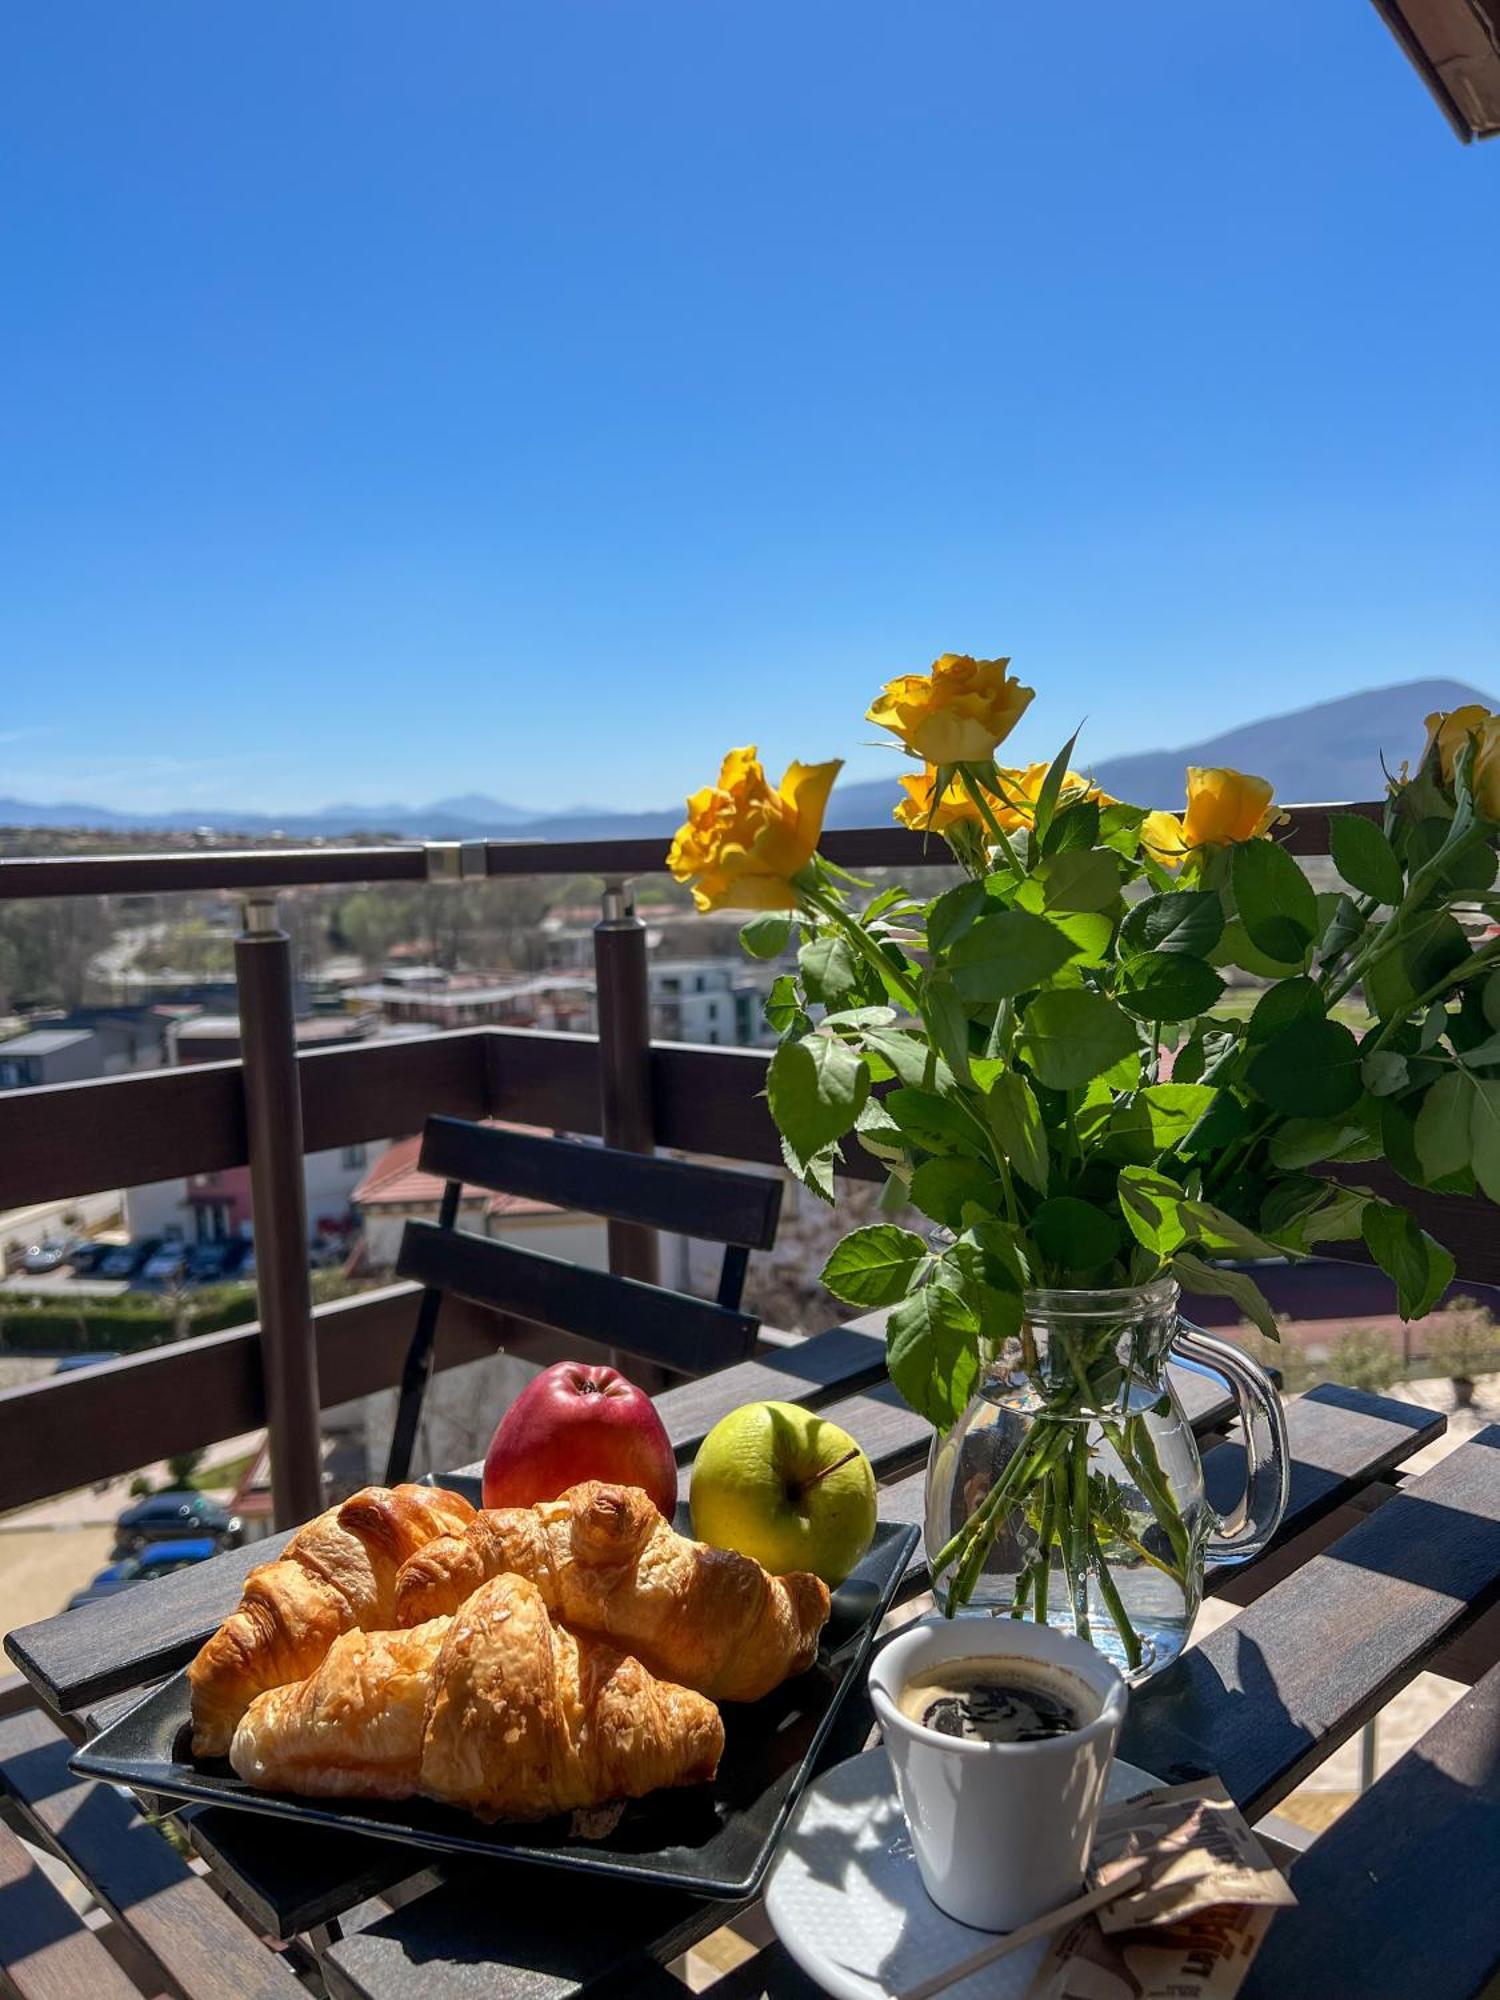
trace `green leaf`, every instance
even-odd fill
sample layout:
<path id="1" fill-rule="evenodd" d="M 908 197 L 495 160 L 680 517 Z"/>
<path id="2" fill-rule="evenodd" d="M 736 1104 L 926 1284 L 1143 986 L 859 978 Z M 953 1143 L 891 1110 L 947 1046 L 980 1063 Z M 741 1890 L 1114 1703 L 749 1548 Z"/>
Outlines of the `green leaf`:
<path id="1" fill-rule="evenodd" d="M 1179 1251 L 1171 1258 L 1173 1272 L 1185 1292 L 1229 1297 L 1266 1338 L 1280 1342 L 1280 1329 L 1271 1306 L 1259 1288 L 1248 1275 L 1213 1265 L 1187 1251 Z"/>
<path id="2" fill-rule="evenodd" d="M 1238 915 L 1253 945 L 1276 960 L 1298 962 L 1319 932 L 1315 892 L 1293 858 L 1272 840 L 1258 838 L 1232 847 L 1231 879 Z"/>
<path id="3" fill-rule="evenodd" d="M 932 1038 L 948 1061 L 956 1075 L 966 1081 L 971 1081 L 969 1017 L 948 973 L 939 971 L 929 974 L 922 985 L 921 1004 Z"/>
<path id="4" fill-rule="evenodd" d="M 1237 919 L 1226 925 L 1220 943 L 1210 955 L 1211 962 L 1217 966 L 1235 966 L 1256 976 L 1270 980 L 1282 980 L 1290 973 L 1302 970 L 1308 957 L 1305 949 L 1292 952 L 1289 957 L 1277 957 L 1257 948 L 1250 938 L 1245 925 Z"/>
<path id="5" fill-rule="evenodd" d="M 1485 1020 L 1492 1029 L 1500 1030 L 1500 971 L 1496 971 L 1487 978 L 1484 984 L 1482 995 L 1482 1007 Z"/>
<path id="6" fill-rule="evenodd" d="M 1421 1170 L 1428 1179 L 1437 1179 L 1469 1167 L 1472 1153 L 1471 1120 L 1474 1108 L 1470 1100 L 1471 1084 L 1463 1071 L 1456 1070 L 1440 1078 L 1425 1094 L 1415 1120 L 1414 1142 Z"/>
<path id="7" fill-rule="evenodd" d="M 1182 1205 L 1182 1217 L 1187 1226 L 1189 1238 L 1198 1240 L 1209 1252 L 1244 1258 L 1274 1257 L 1280 1254 L 1280 1248 L 1220 1208 L 1199 1199 L 1187 1198 Z"/>
<path id="8" fill-rule="evenodd" d="M 1100 1107 L 1104 1114 L 1103 1148 L 1109 1158 L 1125 1163 L 1147 1165 L 1160 1154 L 1178 1146 L 1214 1104 L 1225 1095 L 1203 1084 L 1174 1082 L 1149 1086 L 1117 1105 Z"/>
<path id="9" fill-rule="evenodd" d="M 1097 800 L 1083 798 L 1075 801 L 1056 815 L 1043 843 L 1043 851 L 1048 855 L 1093 848 L 1100 838 L 1101 812 Z"/>
<path id="10" fill-rule="evenodd" d="M 862 964 L 848 940 L 839 933 L 811 939 L 799 949 L 798 962 L 804 988 L 810 1000 L 836 1008 L 858 988 Z"/>
<path id="11" fill-rule="evenodd" d="M 1180 951 L 1167 951 L 1130 959 L 1123 967 L 1115 995 L 1120 1005 L 1142 1019 L 1169 1022 L 1190 1020 L 1211 1009 L 1224 991 L 1224 981 L 1205 960 Z"/>
<path id="12" fill-rule="evenodd" d="M 779 1035 L 795 1025 L 805 1032 L 809 1024 L 800 1003 L 795 978 L 789 973 L 777 976 L 764 1003 L 764 1015 L 768 1023 Z"/>
<path id="13" fill-rule="evenodd" d="M 1471 1163 L 1476 1180 L 1491 1201 L 1500 1202 L 1500 1081 L 1489 1080 L 1474 1082 L 1470 1129 L 1471 1145 Z"/>
<path id="14" fill-rule="evenodd" d="M 887 1368 L 892 1381 L 912 1409 L 942 1431 L 951 1427 L 966 1407 L 978 1378 L 980 1330 L 977 1319 L 955 1292 L 940 1284 L 930 1284 L 895 1307 L 887 1323 Z"/>
<path id="15" fill-rule="evenodd" d="M 949 1065 L 931 1049 L 926 1041 L 915 1034 L 893 1028 L 868 1030 L 865 1036 L 866 1046 L 885 1058 L 898 1079 L 904 1084 L 920 1087 L 932 1087 L 945 1092 L 954 1088 L 955 1078 Z"/>
<path id="16" fill-rule="evenodd" d="M 1269 1151 L 1272 1162 L 1283 1169 L 1292 1170 L 1340 1159 L 1378 1157 L 1380 1148 L 1368 1125 L 1351 1113 L 1327 1118 L 1290 1118 L 1271 1136 Z"/>
<path id="17" fill-rule="evenodd" d="M 988 1002 L 1010 997 L 1041 984 L 1074 955 L 1074 946 L 1055 926 L 1025 910 L 1004 910 L 981 919 L 953 945 L 948 955 L 948 965 L 959 996 L 968 1002 Z"/>
<path id="18" fill-rule="evenodd" d="M 1330 849 L 1335 866 L 1345 882 L 1361 894 L 1374 897 L 1381 905 L 1399 905 L 1406 888 L 1402 868 L 1389 839 L 1375 822 L 1358 815 L 1335 813 L 1329 819 Z"/>
<path id="19" fill-rule="evenodd" d="M 1424 1318 L 1451 1283 L 1456 1269 L 1452 1255 L 1424 1231 L 1408 1211 L 1390 1204 L 1372 1200 L 1363 1212 L 1362 1231 L 1364 1242 L 1378 1265 L 1397 1283 L 1398 1309 L 1403 1320 Z"/>
<path id="20" fill-rule="evenodd" d="M 1357 1239 L 1361 1236 L 1363 1213 L 1371 1198 L 1365 1190 L 1341 1186 L 1332 1189 L 1317 1208 L 1304 1217 L 1295 1247 L 1302 1248 Z"/>
<path id="21" fill-rule="evenodd" d="M 1120 873 L 1118 858 L 1108 850 L 1095 848 L 1082 851 L 1063 851 L 1043 861 L 1036 877 L 1043 889 L 1043 906 L 1046 912 L 1105 912 L 1114 906 L 1120 894 Z"/>
<path id="22" fill-rule="evenodd" d="M 991 1255 L 972 1233 L 965 1233 L 946 1250 L 937 1266 L 936 1281 L 955 1290 L 974 1314 L 988 1344 L 1018 1333 L 1023 1314 L 1022 1288 L 1009 1265 Z"/>
<path id="23" fill-rule="evenodd" d="M 1061 989 L 1041 992 L 1026 1009 L 1021 1050 L 1040 1082 L 1062 1090 L 1079 1087 L 1137 1051 L 1137 1033 L 1127 1016 L 1108 999 L 1088 991 Z"/>
<path id="24" fill-rule="evenodd" d="M 1407 1059 L 1393 1050 L 1378 1050 L 1362 1058 L 1361 1075 L 1365 1088 L 1376 1098 L 1395 1095 L 1407 1087 L 1410 1080 Z"/>
<path id="25" fill-rule="evenodd" d="M 820 1280 L 828 1291 L 847 1304 L 868 1308 L 890 1305 L 905 1297 L 930 1254 L 927 1244 L 915 1233 L 891 1224 L 878 1224 L 856 1230 L 839 1242 L 823 1267 Z"/>
<path id="26" fill-rule="evenodd" d="M 1329 1117 L 1350 1108 L 1362 1095 L 1359 1048 L 1352 1033 L 1339 1022 L 1311 1018 L 1296 1021 L 1260 1046 L 1252 1058 L 1246 1075 L 1250 1086 L 1273 1108 L 1294 1117 Z"/>
<path id="27" fill-rule="evenodd" d="M 803 1163 L 851 1129 L 869 1091 L 869 1074 L 858 1055 L 832 1036 L 813 1034 L 781 1044 L 773 1054 L 768 1073 L 768 1096 L 773 1119 L 797 1158 Z"/>
<path id="28" fill-rule="evenodd" d="M 1257 1002 L 1248 1022 L 1247 1035 L 1251 1042 L 1266 1041 L 1297 1020 L 1324 1016 L 1324 1005 L 1319 989 L 1314 981 L 1303 976 L 1284 980 L 1268 989 Z"/>
<path id="29" fill-rule="evenodd" d="M 1189 1230 L 1182 1212 L 1185 1191 L 1168 1176 L 1150 1168 L 1131 1166 L 1121 1170 L 1118 1180 L 1118 1194 L 1125 1221 L 1136 1238 L 1149 1250 L 1164 1258 L 1172 1256 L 1189 1240 Z"/>
<path id="30" fill-rule="evenodd" d="M 1062 1194 L 1041 1203 L 1031 1219 L 1031 1234 L 1042 1254 L 1063 1273 L 1090 1273 L 1111 1262 L 1122 1247 L 1123 1233 L 1113 1218 L 1092 1203 Z"/>
<path id="31" fill-rule="evenodd" d="M 1046 1128 L 1034 1093 L 1023 1075 L 1007 1070 L 995 1077 L 983 1099 L 983 1111 L 1000 1148 L 1016 1175 L 1043 1194 L 1048 1184 L 1049 1149 Z"/>
<path id="32" fill-rule="evenodd" d="M 931 905 L 927 914 L 927 938 L 930 949 L 935 955 L 944 952 L 960 937 L 968 931 L 983 912 L 988 901 L 984 885 L 975 881 L 967 881 L 939 896 Z"/>
<path id="33" fill-rule="evenodd" d="M 975 1122 L 967 1115 L 959 1102 L 935 1092 L 903 1085 L 888 1092 L 881 1101 L 886 1114 L 907 1138 L 929 1151 L 945 1153 L 957 1148 L 978 1153 L 983 1140 Z"/>
<path id="34" fill-rule="evenodd" d="M 884 1111 L 882 1100 L 871 1094 L 861 1109 L 854 1128 L 856 1139 L 872 1156 L 885 1162 L 904 1161 L 907 1155 L 905 1136 Z"/>
<path id="35" fill-rule="evenodd" d="M 1039 790 L 1034 812 L 1034 831 L 1037 843 L 1045 843 L 1059 798 L 1069 770 L 1078 734 L 1076 730 L 1051 764 Z"/>
<path id="36" fill-rule="evenodd" d="M 1130 859 L 1137 854 L 1139 844 L 1139 831 L 1146 815 L 1145 809 L 1120 803 L 1113 803 L 1100 808 L 1098 842 Z"/>
<path id="37" fill-rule="evenodd" d="M 819 1150 L 804 1162 L 793 1150 L 783 1134 L 779 1140 L 783 1159 L 794 1178 L 831 1207 L 835 1203 L 834 1170 L 838 1155 L 837 1146 L 831 1145 Z"/>
<path id="38" fill-rule="evenodd" d="M 742 946 L 749 955 L 759 959 L 771 959 L 780 955 L 789 942 L 792 928 L 790 918 L 781 912 L 765 912 L 753 917 L 742 926 L 739 934 Z"/>
<path id="39" fill-rule="evenodd" d="M 1183 952 L 1205 958 L 1217 947 L 1224 930 L 1224 914 L 1219 896 L 1211 891 L 1180 890 L 1150 897 L 1133 905 L 1122 924 L 1122 944 L 1133 952 Z"/>
<path id="40" fill-rule="evenodd" d="M 1073 945 L 1076 965 L 1098 965 L 1105 962 L 1114 933 L 1114 920 L 1111 914 L 1100 912 L 1058 910 L 1051 912 L 1049 922 Z M 1071 963 L 1059 977 L 1070 976 L 1074 968 Z"/>
<path id="41" fill-rule="evenodd" d="M 912 1202 L 928 1217 L 957 1232 L 967 1226 L 966 1208 L 973 1207 L 988 1215 L 998 1215 L 1004 1204 L 1004 1192 L 999 1180 L 977 1160 L 960 1157 L 941 1157 L 924 1161 L 912 1175 L 910 1189 Z"/>

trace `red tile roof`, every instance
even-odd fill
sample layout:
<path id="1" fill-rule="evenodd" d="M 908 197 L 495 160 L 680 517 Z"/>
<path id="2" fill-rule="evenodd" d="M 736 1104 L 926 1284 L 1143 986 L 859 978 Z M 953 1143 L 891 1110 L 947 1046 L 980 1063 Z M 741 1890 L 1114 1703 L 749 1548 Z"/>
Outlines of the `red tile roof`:
<path id="1" fill-rule="evenodd" d="M 421 1144 L 420 1134 L 393 1141 L 368 1170 L 349 1198 L 355 1207 L 438 1207 L 445 1184 L 440 1177 L 421 1170 L 417 1165 Z M 464 1184 L 461 1198 L 464 1203 L 482 1202 L 490 1215 L 539 1215 L 559 1212 L 555 1205 L 535 1199 Z M 499 1121 L 485 1121 L 509 1130 L 541 1136 L 554 1136 L 546 1129 Z"/>

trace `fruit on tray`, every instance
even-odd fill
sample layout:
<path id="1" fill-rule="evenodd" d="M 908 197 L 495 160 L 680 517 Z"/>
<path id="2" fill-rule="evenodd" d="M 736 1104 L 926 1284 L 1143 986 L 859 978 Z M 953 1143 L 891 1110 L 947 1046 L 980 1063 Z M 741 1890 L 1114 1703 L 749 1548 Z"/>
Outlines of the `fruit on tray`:
<path id="1" fill-rule="evenodd" d="M 665 1427 L 649 1397 L 612 1367 L 563 1362 L 548 1367 L 530 1382 L 500 1420 L 483 1466 L 483 1497 L 485 1508 L 523 1507 L 554 1498 L 584 1480 L 604 1480 L 641 1487 L 669 1520 L 676 1505 L 677 1467 Z"/>
<path id="2" fill-rule="evenodd" d="M 368 1487 L 304 1525 L 285 1546 L 280 1559 L 252 1570 L 244 1585 L 240 1605 L 206 1642 L 188 1668 L 195 1756 L 223 1756 L 245 1709 L 260 1692 L 302 1679 L 319 1665 L 336 1637 L 354 1627 L 375 1631 L 391 1624 L 396 1571 L 407 1557 L 433 1538 L 460 1530 L 473 1518 L 474 1510 L 458 1493 L 407 1483 L 393 1488 Z"/>
<path id="3" fill-rule="evenodd" d="M 784 1402 L 751 1402 L 723 1418 L 706 1436 L 695 1461 L 690 1485 L 693 1531 L 704 1541 L 744 1553 L 774 1572 L 808 1570 L 832 1587 L 845 1580 L 869 1548 L 877 1525 L 877 1487 L 871 1463 L 850 1434 L 813 1412 Z"/>
<path id="4" fill-rule="evenodd" d="M 724 1743 L 723 1723 L 711 1700 L 653 1676 L 637 1659 L 553 1623 L 537 1586 L 513 1574 L 486 1583 L 455 1617 L 432 1620 L 404 1632 L 344 1633 L 311 1677 L 260 1695 L 237 1726 L 230 1754 L 235 1772 L 253 1786 L 305 1795 L 399 1799 L 417 1795 L 467 1808 L 485 1819 L 534 1819 L 713 1778 Z"/>
<path id="5" fill-rule="evenodd" d="M 641 1488 L 594 1481 L 532 1508 L 483 1511 L 463 1531 L 429 1544 L 404 1566 L 395 1584 L 396 1623 L 408 1626 L 458 1609 L 485 1580 L 510 1571 L 531 1578 L 542 1591 L 551 1614 L 575 1631 L 600 1636 L 639 1654 L 654 1671 L 717 1699 L 753 1701 L 812 1664 L 830 1605 L 828 1587 L 814 1574 L 769 1575 L 757 1561 L 727 1549 L 706 1547 L 675 1532 Z"/>

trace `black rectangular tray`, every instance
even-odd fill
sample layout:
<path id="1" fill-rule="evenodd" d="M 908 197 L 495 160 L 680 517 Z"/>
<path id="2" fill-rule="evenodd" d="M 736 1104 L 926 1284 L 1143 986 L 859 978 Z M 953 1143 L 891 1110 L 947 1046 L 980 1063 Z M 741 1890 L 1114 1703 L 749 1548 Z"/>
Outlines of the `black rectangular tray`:
<path id="1" fill-rule="evenodd" d="M 568 1815 L 533 1824 L 485 1824 L 460 1809 L 422 1801 L 316 1800 L 250 1788 L 224 1760 L 192 1760 L 187 1675 L 178 1673 L 93 1739 L 71 1759 L 74 1771 L 147 1793 L 229 1807 L 437 1850 L 541 1863 L 678 1888 L 704 1896 L 740 1900 L 755 1896 L 791 1809 L 811 1777 L 842 1702 L 859 1681 L 880 1623 L 890 1606 L 919 1538 L 914 1526 L 881 1524 L 865 1560 L 834 1594 L 815 1665 L 756 1704 L 724 1704 L 725 1750 L 711 1785 L 661 1791 L 627 1804 L 612 1830 L 596 1839 L 580 1837 Z"/>

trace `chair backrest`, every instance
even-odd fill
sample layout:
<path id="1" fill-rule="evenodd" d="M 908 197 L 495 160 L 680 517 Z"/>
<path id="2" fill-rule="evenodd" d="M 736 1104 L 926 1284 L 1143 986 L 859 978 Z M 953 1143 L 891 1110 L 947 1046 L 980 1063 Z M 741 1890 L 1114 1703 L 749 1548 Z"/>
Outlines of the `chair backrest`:
<path id="1" fill-rule="evenodd" d="M 387 1471 L 387 1482 L 407 1476 L 423 1396 L 431 1375 L 440 1301 L 449 1292 L 684 1374 L 704 1374 L 750 1356 L 760 1321 L 740 1306 L 749 1251 L 773 1244 L 783 1188 L 773 1177 L 658 1158 L 438 1116 L 427 1120 L 418 1162 L 446 1183 L 437 1221 L 413 1220 L 405 1224 L 396 1270 L 425 1288 L 406 1361 Z M 544 1252 L 474 1234 L 456 1226 L 464 1186 L 518 1195 L 618 1221 L 638 1223 L 726 1246 L 717 1299 L 712 1301 L 577 1264 Z"/>

